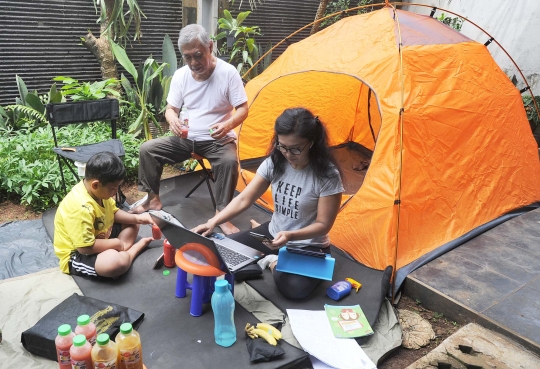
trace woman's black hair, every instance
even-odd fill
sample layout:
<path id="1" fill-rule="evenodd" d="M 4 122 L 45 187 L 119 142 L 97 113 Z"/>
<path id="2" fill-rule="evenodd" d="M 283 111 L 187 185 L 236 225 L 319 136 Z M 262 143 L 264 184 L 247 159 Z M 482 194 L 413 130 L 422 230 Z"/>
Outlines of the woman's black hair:
<path id="1" fill-rule="evenodd" d="M 111 152 L 102 152 L 92 156 L 86 164 L 85 173 L 85 179 L 88 181 L 96 179 L 102 183 L 103 185 L 125 179 L 126 173 L 124 165 L 119 157 Z"/>
<path id="2" fill-rule="evenodd" d="M 317 177 L 323 177 L 327 178 L 332 177 L 334 172 L 331 167 L 336 168 L 341 175 L 341 171 L 335 159 L 330 151 L 326 129 L 317 116 L 315 116 L 307 109 L 299 107 L 286 109 L 276 120 L 274 127 L 274 135 L 269 152 L 272 161 L 274 166 L 273 174 L 274 178 L 278 176 L 284 172 L 287 161 L 276 146 L 278 143 L 278 135 L 292 135 L 309 140 L 313 144 L 309 150 L 309 163 Z"/>

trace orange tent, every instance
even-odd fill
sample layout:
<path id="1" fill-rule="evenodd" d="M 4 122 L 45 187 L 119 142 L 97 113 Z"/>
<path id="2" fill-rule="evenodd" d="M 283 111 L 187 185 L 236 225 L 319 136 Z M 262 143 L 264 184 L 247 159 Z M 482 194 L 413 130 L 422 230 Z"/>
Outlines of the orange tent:
<path id="1" fill-rule="evenodd" d="M 540 200 L 540 166 L 538 148 L 532 134 L 519 92 L 498 66 L 486 47 L 430 17 L 384 7 L 371 13 L 349 17 L 289 47 L 266 71 L 246 85 L 250 108 L 249 116 L 239 130 L 239 154 L 242 161 L 264 157 L 272 136 L 274 119 L 286 108 L 300 106 L 310 109 L 326 123 L 332 145 L 354 142 L 373 151 L 371 164 L 361 187 L 343 207 L 330 234 L 332 243 L 366 266 L 380 270 L 389 265 L 394 267 L 398 287 L 409 272 L 502 220 L 502 215 Z M 247 182 L 240 180 L 239 191 Z M 271 196 L 266 199 L 271 210 Z"/>

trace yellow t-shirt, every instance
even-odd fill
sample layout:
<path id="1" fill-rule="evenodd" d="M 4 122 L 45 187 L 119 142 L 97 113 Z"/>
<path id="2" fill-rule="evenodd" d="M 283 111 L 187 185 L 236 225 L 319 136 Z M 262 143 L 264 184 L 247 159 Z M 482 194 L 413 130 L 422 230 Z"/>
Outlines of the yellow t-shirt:
<path id="1" fill-rule="evenodd" d="M 68 262 L 71 254 L 79 247 L 86 247 L 94 245 L 96 239 L 108 239 L 112 231 L 112 227 L 114 223 L 114 215 L 118 209 L 113 198 L 103 200 L 103 208 L 91 197 L 82 181 L 74 186 L 68 194 L 61 202 L 55 216 L 54 227 L 54 249 L 56 254 L 60 260 L 59 263 L 60 268 L 63 273 L 69 274 L 69 269 Z"/>

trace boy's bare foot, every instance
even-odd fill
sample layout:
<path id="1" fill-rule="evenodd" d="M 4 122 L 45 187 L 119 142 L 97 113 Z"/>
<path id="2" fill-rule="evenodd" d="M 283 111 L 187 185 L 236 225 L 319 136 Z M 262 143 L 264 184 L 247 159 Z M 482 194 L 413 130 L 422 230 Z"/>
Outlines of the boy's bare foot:
<path id="1" fill-rule="evenodd" d="M 162 209 L 162 203 L 161 203 L 159 195 L 155 194 L 148 194 L 148 196 L 146 200 L 137 206 L 129 210 L 129 213 L 138 214 L 144 213 L 145 212 L 149 210 L 154 210 L 158 211 Z"/>
<path id="2" fill-rule="evenodd" d="M 230 222 L 226 222 L 224 223 L 219 225 L 225 235 L 228 235 L 239 232 L 240 230 Z"/>
<path id="3" fill-rule="evenodd" d="M 252 229 L 257 227 L 260 226 L 260 223 L 259 223 L 253 219 L 250 220 L 251 226 Z"/>
<path id="4" fill-rule="evenodd" d="M 126 250 L 125 251 L 129 252 L 133 258 L 134 257 L 136 256 L 150 244 L 150 242 L 154 240 L 152 237 L 144 237 L 146 238 L 141 238 L 138 242 L 134 243 L 131 247 Z"/>
<path id="5" fill-rule="evenodd" d="M 275 267 L 277 264 L 277 260 L 273 261 L 269 266 L 270 270 L 273 272 Z"/>

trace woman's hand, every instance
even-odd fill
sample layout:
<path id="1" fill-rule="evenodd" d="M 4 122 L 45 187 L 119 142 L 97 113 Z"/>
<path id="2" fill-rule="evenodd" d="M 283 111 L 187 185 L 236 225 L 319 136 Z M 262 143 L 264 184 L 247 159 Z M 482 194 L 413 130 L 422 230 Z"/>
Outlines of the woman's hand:
<path id="1" fill-rule="evenodd" d="M 209 221 L 207 223 L 201 224 L 191 229 L 191 231 L 196 233 L 201 234 L 204 236 L 206 236 L 210 235 L 215 227 L 215 223 L 214 225 L 213 222 Z"/>
<path id="2" fill-rule="evenodd" d="M 291 239 L 291 232 L 287 231 L 281 231 L 277 233 L 275 238 L 270 242 L 263 242 L 264 245 L 273 250 L 279 249 L 280 248 L 287 244 Z"/>

